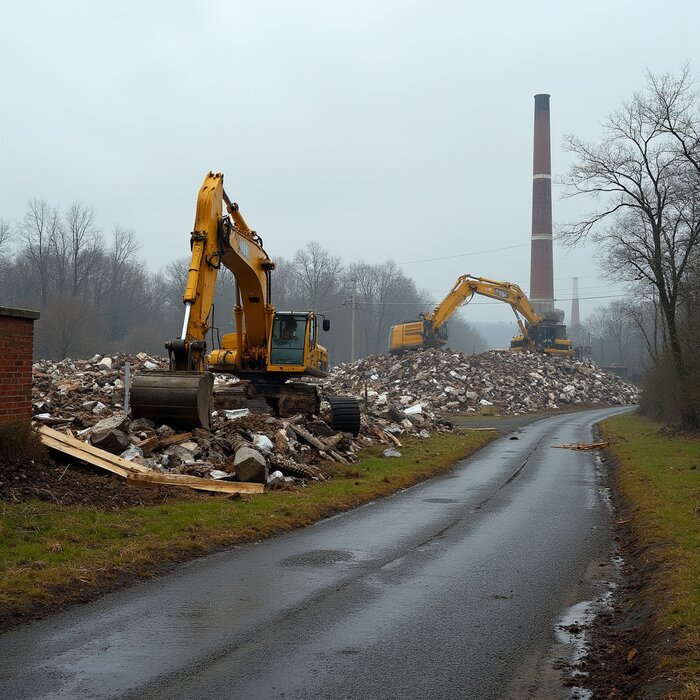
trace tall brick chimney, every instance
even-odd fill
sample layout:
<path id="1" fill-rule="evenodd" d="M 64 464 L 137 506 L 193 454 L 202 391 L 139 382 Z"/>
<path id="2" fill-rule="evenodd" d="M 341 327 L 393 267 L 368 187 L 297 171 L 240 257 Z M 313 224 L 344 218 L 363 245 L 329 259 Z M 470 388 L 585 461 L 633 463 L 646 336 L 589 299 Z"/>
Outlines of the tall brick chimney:
<path id="1" fill-rule="evenodd" d="M 531 251 L 530 300 L 536 312 L 543 315 L 548 315 L 554 312 L 553 258 L 552 228 L 551 167 L 550 124 L 550 94 L 536 94 L 535 98 L 534 123 L 533 188 Z"/>
<path id="2" fill-rule="evenodd" d="M 572 303 L 570 325 L 572 332 L 576 332 L 580 325 L 579 295 L 578 277 L 573 277 Z"/>

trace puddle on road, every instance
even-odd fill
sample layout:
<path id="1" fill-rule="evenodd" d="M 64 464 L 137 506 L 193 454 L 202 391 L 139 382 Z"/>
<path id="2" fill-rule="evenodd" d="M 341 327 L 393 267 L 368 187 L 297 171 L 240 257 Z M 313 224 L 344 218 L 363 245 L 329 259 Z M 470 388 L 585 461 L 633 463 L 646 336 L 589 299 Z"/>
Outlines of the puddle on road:
<path id="1" fill-rule="evenodd" d="M 355 556 L 350 552 L 343 550 L 315 550 L 294 555 L 284 560 L 282 564 L 286 566 L 324 566 L 353 561 Z"/>
<path id="2" fill-rule="evenodd" d="M 571 606 L 560 616 L 555 625 L 555 635 L 556 641 L 550 653 L 549 661 L 553 668 L 559 669 L 571 684 L 566 690 L 566 697 L 572 700 L 590 700 L 592 693 L 586 686 L 586 673 L 579 670 L 581 662 L 585 659 L 590 641 L 590 629 L 596 617 L 602 612 L 611 608 L 613 595 L 618 585 L 617 580 L 621 575 L 622 557 L 614 556 L 608 566 L 608 576 L 596 582 L 596 586 L 601 592 L 594 599 L 581 601 Z"/>

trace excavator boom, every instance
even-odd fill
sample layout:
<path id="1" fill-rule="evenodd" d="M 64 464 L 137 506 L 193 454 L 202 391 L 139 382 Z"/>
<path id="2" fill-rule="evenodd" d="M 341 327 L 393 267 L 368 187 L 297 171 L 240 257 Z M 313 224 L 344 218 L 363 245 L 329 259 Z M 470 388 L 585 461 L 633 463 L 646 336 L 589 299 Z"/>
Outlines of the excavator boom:
<path id="1" fill-rule="evenodd" d="M 390 337 L 390 353 L 397 354 L 413 348 L 444 345 L 447 341 L 447 322 L 457 309 L 470 301 L 474 294 L 483 296 L 507 303 L 513 310 L 521 333 L 511 344 L 511 349 L 527 349 L 571 355 L 571 341 L 565 339 L 565 327 L 561 324 L 554 324 L 538 316 L 527 297 L 517 284 L 468 275 L 461 275 L 445 297 L 432 312 L 424 316 L 417 322 L 410 322 L 392 327 Z"/>
<path id="2" fill-rule="evenodd" d="M 132 382 L 132 415 L 151 418 L 182 425 L 209 427 L 209 413 L 213 383 L 212 371 L 233 374 L 246 381 L 249 398 L 264 399 L 275 412 L 283 411 L 285 402 L 298 410 L 304 407 L 310 412 L 318 412 L 320 401 L 317 390 L 312 385 L 287 383 L 288 379 L 297 376 L 326 377 L 329 367 L 328 352 L 318 341 L 318 320 L 313 312 L 277 312 L 272 303 L 272 272 L 276 266 L 264 249 L 262 239 L 247 224 L 238 207 L 224 191 L 224 174 L 209 172 L 198 193 L 194 226 L 190 236 L 191 257 L 183 298 L 185 311 L 180 337 L 167 342 L 171 371 L 163 373 L 139 373 Z M 217 276 L 222 266 L 228 269 L 235 277 L 235 296 L 233 306 L 235 332 L 224 335 L 218 348 L 206 354 L 206 336 L 208 332 Z M 359 429 L 359 405 L 355 413 L 344 404 L 344 418 L 341 429 L 356 433 Z M 329 330 L 330 322 L 324 319 L 323 330 Z"/>

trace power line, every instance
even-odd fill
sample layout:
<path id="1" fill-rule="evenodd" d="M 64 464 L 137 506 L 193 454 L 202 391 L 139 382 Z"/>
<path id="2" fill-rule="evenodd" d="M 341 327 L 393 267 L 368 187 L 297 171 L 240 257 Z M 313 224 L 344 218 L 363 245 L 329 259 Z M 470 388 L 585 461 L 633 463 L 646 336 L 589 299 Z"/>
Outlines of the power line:
<path id="1" fill-rule="evenodd" d="M 530 242 L 526 244 L 521 244 L 505 247 L 486 250 L 467 253 L 438 257 L 434 258 L 413 260 L 411 261 L 399 262 L 398 265 L 404 265 L 445 260 L 449 259 L 453 259 L 494 252 L 497 252 L 530 246 Z"/>
<path id="2" fill-rule="evenodd" d="M 377 302 L 357 301 L 358 307 L 367 306 L 405 305 L 417 306 L 421 307 L 421 302 L 413 301 L 414 302 L 395 301 Z M 604 295 L 577 297 L 580 300 L 591 300 L 613 298 L 628 298 L 630 294 L 615 294 L 611 295 Z M 470 305 L 502 305 L 503 302 L 495 301 L 477 301 L 468 302 L 463 306 Z M 568 301 L 572 301 L 574 298 L 558 297 L 553 300 L 557 302 Z"/>

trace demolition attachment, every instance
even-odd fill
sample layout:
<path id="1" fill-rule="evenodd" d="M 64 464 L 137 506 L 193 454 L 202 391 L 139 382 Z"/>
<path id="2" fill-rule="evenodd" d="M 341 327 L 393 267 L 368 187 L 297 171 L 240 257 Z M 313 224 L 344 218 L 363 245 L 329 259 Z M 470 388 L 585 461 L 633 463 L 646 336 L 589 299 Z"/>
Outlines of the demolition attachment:
<path id="1" fill-rule="evenodd" d="M 186 428 L 199 427 L 210 430 L 210 424 L 214 377 L 211 372 L 171 371 L 151 371 L 134 374 L 131 386 L 132 417 L 137 418 L 148 418 L 156 423 Z"/>

